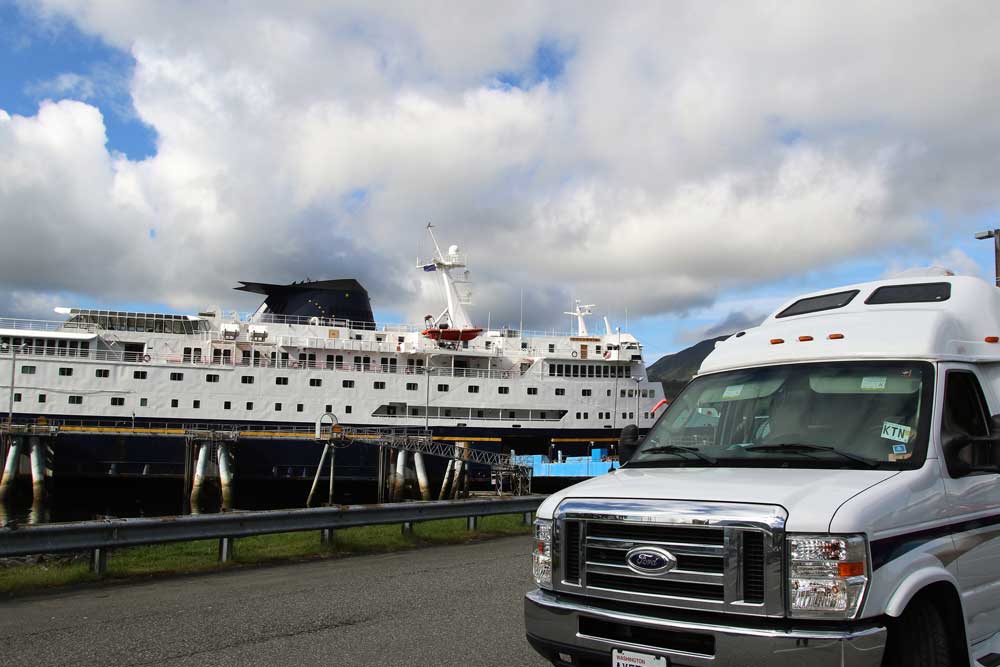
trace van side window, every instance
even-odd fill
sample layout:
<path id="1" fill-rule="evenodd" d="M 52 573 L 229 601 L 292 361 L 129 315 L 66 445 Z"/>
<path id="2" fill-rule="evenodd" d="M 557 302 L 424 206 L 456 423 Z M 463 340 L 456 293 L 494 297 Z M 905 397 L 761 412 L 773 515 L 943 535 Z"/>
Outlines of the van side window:
<path id="1" fill-rule="evenodd" d="M 989 435 L 989 425 L 985 402 L 981 388 L 975 375 L 966 371 L 948 371 L 946 378 L 945 396 L 942 418 L 942 441 L 945 445 L 950 440 L 960 435 L 983 436 Z M 966 447 L 961 456 L 969 463 L 975 465 L 983 462 L 968 460 L 974 450 Z"/>

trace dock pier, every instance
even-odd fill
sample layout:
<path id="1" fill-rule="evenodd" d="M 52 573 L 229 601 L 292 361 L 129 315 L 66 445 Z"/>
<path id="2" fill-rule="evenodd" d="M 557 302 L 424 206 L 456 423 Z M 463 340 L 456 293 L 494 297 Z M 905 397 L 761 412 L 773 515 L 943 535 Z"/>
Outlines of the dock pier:
<path id="1" fill-rule="evenodd" d="M 519 495 L 530 493 L 532 468 L 507 454 L 471 448 L 469 442 L 435 437 L 428 431 L 405 428 L 358 428 L 323 422 L 322 417 L 314 427 L 306 426 L 174 424 L 168 425 L 146 424 L 123 425 L 119 422 L 41 420 L 29 423 L 0 423 L 0 438 L 7 446 L 0 486 L 0 500 L 8 495 L 22 469 L 22 458 L 28 459 L 34 497 L 37 503 L 46 497 L 46 480 L 51 476 L 50 453 L 58 450 L 58 438 L 64 434 L 126 438 L 173 438 L 184 444 L 184 465 L 182 495 L 193 512 L 199 511 L 207 500 L 206 490 L 218 484 L 223 511 L 235 508 L 237 480 L 235 463 L 240 443 L 257 440 L 284 441 L 311 441 L 323 444 L 323 454 L 317 466 L 307 506 L 314 502 L 320 480 L 329 458 L 329 485 L 327 503 L 333 503 L 335 449 L 351 446 L 376 447 L 386 456 L 379 458 L 377 485 L 379 500 L 398 502 L 409 498 L 430 500 L 432 495 L 425 457 L 432 456 L 449 460 L 439 496 L 443 499 L 457 499 L 469 496 L 469 464 L 486 465 L 501 489 Z"/>

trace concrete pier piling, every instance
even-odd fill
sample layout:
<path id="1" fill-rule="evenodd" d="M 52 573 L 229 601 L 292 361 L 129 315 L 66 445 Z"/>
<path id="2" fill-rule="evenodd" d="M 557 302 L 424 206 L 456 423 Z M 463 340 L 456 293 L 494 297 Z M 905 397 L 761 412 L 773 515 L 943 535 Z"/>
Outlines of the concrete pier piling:
<path id="1" fill-rule="evenodd" d="M 209 459 L 211 454 L 212 444 L 206 441 L 200 443 L 198 450 L 197 459 L 191 491 L 190 501 L 192 512 L 196 512 L 200 505 L 202 490 L 207 473 Z"/>
<path id="2" fill-rule="evenodd" d="M 393 493 L 395 485 L 396 465 L 398 452 L 394 449 L 389 449 L 388 456 L 388 468 L 386 484 L 386 502 L 393 502 Z"/>
<path id="3" fill-rule="evenodd" d="M 2 476 L 0 479 L 0 499 L 5 498 L 12 488 L 15 480 L 17 476 L 23 442 L 22 438 L 18 437 L 11 438 Z"/>
<path id="4" fill-rule="evenodd" d="M 438 500 L 445 500 L 448 496 L 449 484 L 455 468 L 455 460 L 449 460 L 443 478 Z"/>
<path id="5" fill-rule="evenodd" d="M 50 513 L 44 497 L 36 497 L 34 500 L 28 516 L 28 525 L 38 525 L 48 523 L 50 519 Z"/>
<path id="6" fill-rule="evenodd" d="M 449 495 L 450 495 L 452 499 L 456 499 L 460 498 L 463 477 L 465 473 L 465 462 L 460 460 L 455 462 L 455 469 L 452 482 L 452 489 Z"/>
<path id="7" fill-rule="evenodd" d="M 451 495 L 453 499 L 458 499 L 468 495 L 468 464 L 467 460 L 469 443 L 465 441 L 459 441 L 456 445 L 456 453 L 459 458 L 455 463 L 455 470 L 453 482 L 453 490 Z"/>
<path id="8" fill-rule="evenodd" d="M 328 506 L 332 506 L 334 503 L 334 493 L 335 471 L 335 461 L 336 447 L 331 444 L 330 451 L 329 481 L 328 496 Z"/>
<path id="9" fill-rule="evenodd" d="M 325 444 L 323 449 L 321 455 L 306 503 L 306 507 L 312 507 L 314 499 L 319 482 L 321 474 L 323 470 L 327 456 L 331 448 L 330 444 Z"/>
<path id="10" fill-rule="evenodd" d="M 39 436 L 33 436 L 29 438 L 29 447 L 33 493 L 33 499 L 40 500 L 44 499 L 45 495 L 46 449 L 44 441 Z"/>
<path id="11" fill-rule="evenodd" d="M 422 500 L 427 501 L 431 501 L 431 491 L 422 453 L 416 451 L 413 456 L 413 460 L 420 494 Z"/>
<path id="12" fill-rule="evenodd" d="M 405 474 L 409 453 L 405 450 L 399 450 L 397 457 L 393 480 L 393 489 L 391 499 L 394 502 L 403 500 L 405 489 Z"/>
<path id="13" fill-rule="evenodd" d="M 232 510 L 235 505 L 234 463 L 232 449 L 232 443 L 224 442 L 218 444 L 218 463 L 222 500 L 222 510 L 227 511 Z"/>

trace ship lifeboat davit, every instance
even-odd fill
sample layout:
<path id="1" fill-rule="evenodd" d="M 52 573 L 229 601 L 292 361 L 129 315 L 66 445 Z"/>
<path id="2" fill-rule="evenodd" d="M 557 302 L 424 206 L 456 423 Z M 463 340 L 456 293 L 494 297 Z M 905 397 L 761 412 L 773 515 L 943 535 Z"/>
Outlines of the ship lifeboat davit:
<path id="1" fill-rule="evenodd" d="M 421 332 L 422 335 L 432 340 L 439 341 L 468 341 L 476 338 L 484 331 L 480 328 L 452 328 L 444 326 L 445 327 L 431 327 L 426 329 Z"/>

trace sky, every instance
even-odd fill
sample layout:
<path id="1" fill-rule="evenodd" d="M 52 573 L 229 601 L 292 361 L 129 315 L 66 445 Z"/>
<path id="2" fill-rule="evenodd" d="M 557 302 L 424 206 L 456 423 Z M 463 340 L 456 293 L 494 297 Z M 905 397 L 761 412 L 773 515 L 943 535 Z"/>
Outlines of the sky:
<path id="1" fill-rule="evenodd" d="M 569 328 L 573 299 L 596 304 L 592 330 L 603 315 L 641 337 L 648 362 L 706 337 L 747 327 L 794 295 L 934 265 L 991 279 L 992 248 L 972 235 L 1000 225 L 1000 39 L 1000 5 L 993 2 L 509 2 L 500 13 L 487 2 L 232 2 L 65 0 L 0 2 L 0 315 L 48 318 L 56 305 L 192 312 L 210 305 L 246 312 L 256 307 L 254 296 L 232 291 L 238 280 L 273 282 L 355 276 L 367 287 L 380 320 L 410 322 L 440 311 L 442 296 L 432 276 L 414 268 L 431 251 L 424 226 L 432 221 L 442 245 L 458 244 L 469 257 L 477 324 L 518 324 L 534 329 Z"/>

